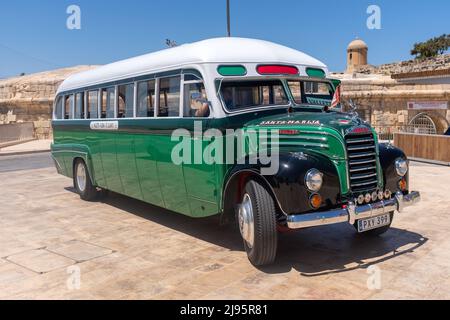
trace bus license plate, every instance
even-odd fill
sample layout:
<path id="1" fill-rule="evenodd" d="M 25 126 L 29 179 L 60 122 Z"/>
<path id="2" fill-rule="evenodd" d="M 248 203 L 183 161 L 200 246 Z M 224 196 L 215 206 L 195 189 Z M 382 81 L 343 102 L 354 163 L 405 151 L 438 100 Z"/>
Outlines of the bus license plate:
<path id="1" fill-rule="evenodd" d="M 358 232 L 360 233 L 374 229 L 384 226 L 391 224 L 390 223 L 390 214 L 385 214 L 383 215 L 382 215 L 366 219 L 358 220 Z"/>

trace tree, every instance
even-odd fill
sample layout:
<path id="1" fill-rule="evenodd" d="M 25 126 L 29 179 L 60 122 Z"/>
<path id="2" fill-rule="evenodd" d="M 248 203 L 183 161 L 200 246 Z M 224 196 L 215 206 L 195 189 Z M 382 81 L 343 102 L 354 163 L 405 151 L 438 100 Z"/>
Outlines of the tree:
<path id="1" fill-rule="evenodd" d="M 411 55 L 415 55 L 417 59 L 422 59 L 432 57 L 434 57 L 447 51 L 450 46 L 450 34 L 444 34 L 439 37 L 435 37 L 424 42 L 416 43 L 411 51 Z"/>

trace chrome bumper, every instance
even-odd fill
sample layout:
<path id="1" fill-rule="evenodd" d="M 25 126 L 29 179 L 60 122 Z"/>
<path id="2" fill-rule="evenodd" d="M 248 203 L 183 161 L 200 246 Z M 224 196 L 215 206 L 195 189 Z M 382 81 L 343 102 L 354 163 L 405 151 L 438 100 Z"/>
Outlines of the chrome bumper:
<path id="1" fill-rule="evenodd" d="M 353 225 L 358 220 L 373 217 L 392 212 L 396 210 L 400 212 L 406 207 L 410 206 L 420 201 L 420 193 L 415 191 L 405 195 L 398 193 L 392 199 L 379 201 L 375 203 L 359 206 L 352 202 L 348 203 L 347 208 L 338 209 L 322 212 L 317 212 L 308 214 L 296 215 L 291 215 L 287 217 L 287 224 L 290 229 L 297 229 L 345 222 L 347 222 Z"/>

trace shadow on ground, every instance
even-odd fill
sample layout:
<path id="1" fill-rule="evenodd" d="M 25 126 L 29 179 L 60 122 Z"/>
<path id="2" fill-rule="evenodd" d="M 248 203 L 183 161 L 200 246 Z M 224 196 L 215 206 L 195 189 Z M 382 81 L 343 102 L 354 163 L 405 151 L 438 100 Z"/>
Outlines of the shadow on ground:
<path id="1" fill-rule="evenodd" d="M 377 237 L 368 237 L 356 233 L 353 227 L 345 223 L 341 224 L 307 229 L 281 234 L 280 233 L 277 259 L 274 265 L 258 268 L 263 272 L 273 274 L 289 272 L 293 268 L 305 276 L 312 277 L 335 273 L 345 272 L 357 269 L 363 269 L 417 250 L 426 243 L 428 239 L 415 232 L 395 228 L 395 216 L 393 226 L 385 235 Z M 243 246 L 238 230 L 231 225 L 225 226 L 220 226 L 218 216 L 199 219 L 191 218 L 133 199 L 111 192 L 101 197 L 100 201 L 140 217 L 196 238 L 233 251 L 243 251 Z M 74 188 L 65 188 L 69 191 L 75 192 Z"/>

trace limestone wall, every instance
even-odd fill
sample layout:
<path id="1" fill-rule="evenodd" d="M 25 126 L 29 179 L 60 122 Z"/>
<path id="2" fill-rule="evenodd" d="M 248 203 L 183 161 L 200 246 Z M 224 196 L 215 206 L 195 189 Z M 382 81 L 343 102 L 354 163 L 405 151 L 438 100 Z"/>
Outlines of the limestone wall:
<path id="1" fill-rule="evenodd" d="M 362 75 L 355 76 L 345 75 L 334 75 L 342 80 L 342 99 L 345 101 L 353 100 L 358 106 L 358 110 L 361 116 L 371 123 L 375 127 L 400 127 L 408 125 L 411 119 L 419 113 L 424 112 L 423 110 L 408 110 L 407 103 L 411 101 L 447 101 L 450 108 L 450 84 L 426 84 L 402 83 L 392 79 L 390 76 L 378 75 L 372 75 L 368 76 Z M 450 121 L 450 110 L 427 110 L 426 113 L 432 118 L 436 125 L 439 133 L 443 132 L 449 127 Z"/>
<path id="2" fill-rule="evenodd" d="M 450 64 L 450 53 L 445 55 L 440 55 L 436 57 L 424 59 L 425 60 L 416 60 L 416 59 L 405 61 L 385 64 L 378 66 L 367 65 L 361 66 L 356 67 L 355 72 L 363 74 L 382 74 L 387 75 L 403 73 L 407 73 L 427 71 L 437 70 L 444 69 L 448 68 Z"/>
<path id="3" fill-rule="evenodd" d="M 0 81 L 0 125 L 3 124 L 21 122 L 34 122 L 36 133 L 37 138 L 47 138 L 51 137 L 51 127 L 52 107 L 56 91 L 58 87 L 69 75 L 86 70 L 94 68 L 96 66 L 78 66 L 74 67 L 12 78 Z"/>

